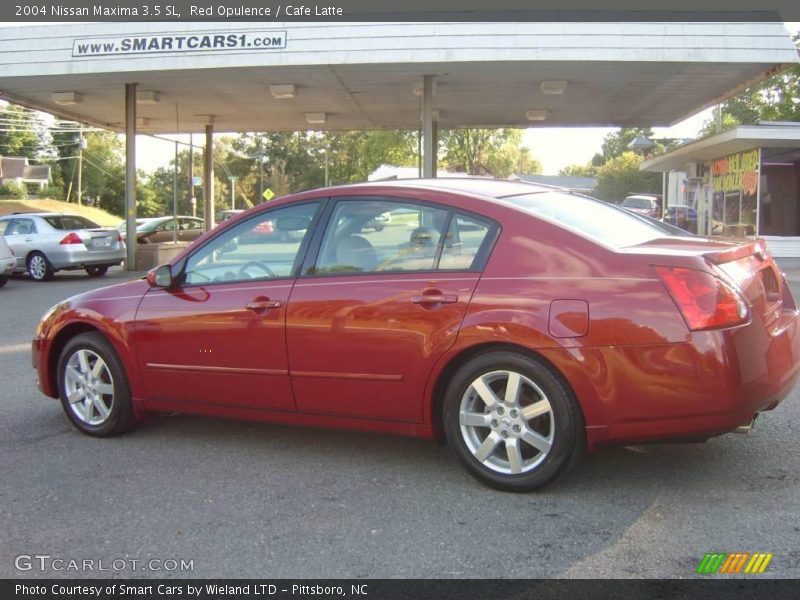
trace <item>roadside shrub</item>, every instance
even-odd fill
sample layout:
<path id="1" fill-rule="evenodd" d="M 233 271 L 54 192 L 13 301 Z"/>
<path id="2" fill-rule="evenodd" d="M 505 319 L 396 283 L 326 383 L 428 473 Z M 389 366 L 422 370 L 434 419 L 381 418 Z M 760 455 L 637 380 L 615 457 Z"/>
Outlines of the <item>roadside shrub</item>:
<path id="1" fill-rule="evenodd" d="M 24 184 L 18 184 L 14 182 L 10 182 L 0 186 L 0 198 L 19 199 L 25 199 L 28 197 L 27 188 Z"/>

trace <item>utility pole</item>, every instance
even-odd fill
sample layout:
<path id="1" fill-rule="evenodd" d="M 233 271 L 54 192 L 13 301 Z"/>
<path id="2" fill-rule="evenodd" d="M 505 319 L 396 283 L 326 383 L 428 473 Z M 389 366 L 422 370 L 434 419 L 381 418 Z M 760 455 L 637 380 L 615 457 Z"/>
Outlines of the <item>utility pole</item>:
<path id="1" fill-rule="evenodd" d="M 83 136 L 82 125 L 81 123 L 79 133 L 78 161 L 77 186 L 77 204 L 82 204 L 82 173 L 83 151 L 85 144 L 85 140 Z"/>
<path id="2" fill-rule="evenodd" d="M 238 179 L 238 176 L 229 176 L 228 178 L 230 182 L 231 205 L 231 210 L 235 210 L 235 183 Z"/>

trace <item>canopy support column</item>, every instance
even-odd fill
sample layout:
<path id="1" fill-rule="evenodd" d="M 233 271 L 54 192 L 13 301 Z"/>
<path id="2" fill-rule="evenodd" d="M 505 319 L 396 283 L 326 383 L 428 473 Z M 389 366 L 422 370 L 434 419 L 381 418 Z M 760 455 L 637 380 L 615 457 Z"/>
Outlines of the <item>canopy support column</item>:
<path id="1" fill-rule="evenodd" d="M 136 217 L 137 213 L 136 200 L 136 102 L 137 83 L 126 83 L 125 88 L 125 122 L 126 144 L 125 196 L 126 244 L 126 270 L 131 271 L 136 270 L 136 248 L 137 244 L 136 227 Z"/>
<path id="2" fill-rule="evenodd" d="M 433 75 L 423 75 L 423 93 L 422 97 L 423 111 L 423 178 L 431 178 L 435 176 L 436 155 L 435 157 L 436 147 L 434 136 L 433 113 Z"/>
<path id="3" fill-rule="evenodd" d="M 214 207 L 214 183 L 213 160 L 213 124 L 210 123 L 205 126 L 205 131 L 206 139 L 204 155 L 204 225 L 206 232 L 213 228 L 215 222 Z"/>

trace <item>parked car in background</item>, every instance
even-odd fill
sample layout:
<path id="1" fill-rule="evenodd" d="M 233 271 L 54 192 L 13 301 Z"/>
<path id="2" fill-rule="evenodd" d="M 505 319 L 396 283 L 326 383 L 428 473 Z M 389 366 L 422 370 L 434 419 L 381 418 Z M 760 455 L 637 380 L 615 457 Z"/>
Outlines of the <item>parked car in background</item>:
<path id="1" fill-rule="evenodd" d="M 27 271 L 36 282 L 50 280 L 56 271 L 84 269 L 91 276 L 100 276 L 106 273 L 108 267 L 121 264 L 126 253 L 124 244 L 118 229 L 102 227 L 80 215 L 42 212 L 14 214 L 0 217 L 0 232 L 17 259 L 14 271 L 20 273 Z"/>
<path id="2" fill-rule="evenodd" d="M 585 448 L 663 440 L 697 441 L 749 426 L 760 412 L 774 409 L 790 393 L 800 375 L 800 319 L 792 292 L 761 241 L 737 241 L 670 235 L 672 226 L 589 197 L 535 185 L 502 180 L 448 178 L 362 184 L 310 191 L 271 202 L 214 229 L 210 235 L 141 279 L 69 298 L 45 313 L 31 346 L 41 391 L 59 400 L 72 424 L 89 435 L 108 436 L 124 432 L 149 411 L 190 413 L 445 439 L 468 472 L 484 483 L 503 490 L 528 491 L 552 481 Z M 279 231 L 303 232 L 295 242 L 251 247 L 238 241 L 265 221 Z M 384 213 L 400 214 L 419 215 L 411 223 L 362 235 L 363 226 Z"/>
<path id="3" fill-rule="evenodd" d="M 391 221 L 391 215 L 388 213 L 384 213 L 379 215 L 372 219 L 363 226 L 361 230 L 368 229 L 372 229 L 377 232 L 382 231 L 386 225 L 388 225 Z"/>
<path id="4" fill-rule="evenodd" d="M 8 281 L 10 275 L 13 271 L 16 264 L 16 260 L 12 252 L 5 241 L 4 236 L 0 235 L 0 287 L 3 287 Z"/>
<path id="5" fill-rule="evenodd" d="M 225 210 L 219 211 L 215 213 L 215 221 L 216 225 L 223 223 L 231 218 L 236 215 L 240 214 L 245 211 L 241 209 L 229 209 Z"/>
<path id="6" fill-rule="evenodd" d="M 122 221 L 118 226 L 118 230 L 124 242 L 127 236 L 127 221 Z M 138 231 L 138 227 L 150 220 L 150 218 L 137 218 L 135 221 L 137 229 Z"/>
<path id="7" fill-rule="evenodd" d="M 626 209 L 653 218 L 661 218 L 661 203 L 659 198 L 655 196 L 641 195 L 629 195 L 622 201 L 621 206 Z"/>
<path id="8" fill-rule="evenodd" d="M 184 242 L 193 241 L 204 233 L 204 223 L 202 219 L 189 216 L 177 216 L 177 236 L 175 236 L 176 222 L 174 217 L 169 216 L 149 219 L 137 227 L 137 243 L 158 243 L 171 242 L 177 237 L 177 241 Z"/>

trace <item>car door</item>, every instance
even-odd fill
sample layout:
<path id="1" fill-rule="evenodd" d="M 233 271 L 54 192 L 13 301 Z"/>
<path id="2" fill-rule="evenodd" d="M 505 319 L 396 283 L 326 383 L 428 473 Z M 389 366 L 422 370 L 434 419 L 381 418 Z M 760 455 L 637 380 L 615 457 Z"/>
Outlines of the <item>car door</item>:
<path id="1" fill-rule="evenodd" d="M 287 315 L 287 346 L 292 384 L 298 409 L 303 412 L 415 422 L 423 421 L 423 397 L 427 378 L 438 358 L 452 346 L 496 232 L 494 223 L 469 216 L 479 242 L 462 257 L 450 260 L 461 249 L 457 230 L 458 218 L 446 207 L 389 199 L 342 199 L 335 203 L 326 228 L 292 290 Z M 364 227 L 383 212 L 390 215 L 381 231 Z"/>
<path id="2" fill-rule="evenodd" d="M 138 307 L 134 330 L 134 344 L 148 399 L 153 403 L 178 402 L 246 408 L 291 410 L 295 407 L 289 380 L 285 338 L 285 315 L 291 289 L 307 245 L 306 235 L 282 246 L 241 244 L 240 240 L 266 219 L 278 222 L 291 229 L 311 228 L 319 208 L 320 200 L 278 208 L 257 215 L 222 232 L 199 247 L 175 268 L 176 283 L 171 289 L 151 288 Z"/>
<path id="3" fill-rule="evenodd" d="M 202 235 L 203 231 L 203 223 L 194 219 L 188 218 L 179 218 L 180 227 L 179 230 L 179 240 L 189 242 L 193 241 Z"/>
<path id="4" fill-rule="evenodd" d="M 37 230 L 34 220 L 30 218 L 25 218 L 17 217 L 10 220 L 5 229 L 4 235 L 7 244 L 14 254 L 17 260 L 17 269 L 25 269 L 25 261 L 28 254 L 35 249 Z"/>

